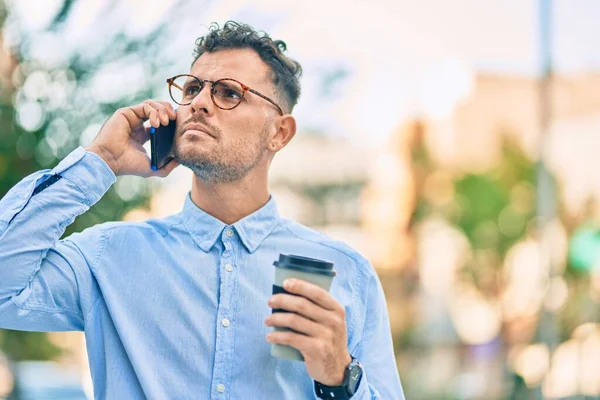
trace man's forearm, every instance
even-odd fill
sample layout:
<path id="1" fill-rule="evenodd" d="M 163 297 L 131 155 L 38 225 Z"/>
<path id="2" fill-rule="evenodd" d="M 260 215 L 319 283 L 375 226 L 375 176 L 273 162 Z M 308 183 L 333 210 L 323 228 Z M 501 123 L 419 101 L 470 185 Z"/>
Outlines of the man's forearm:
<path id="1" fill-rule="evenodd" d="M 101 198 L 115 180 L 115 176 L 106 164 L 99 157 L 79 147 L 51 171 L 41 171 L 27 177 L 8 192 L 0 201 L 0 303 L 15 295 L 26 286 L 36 272 L 49 249 L 54 246 L 66 228 L 73 220 Z"/>

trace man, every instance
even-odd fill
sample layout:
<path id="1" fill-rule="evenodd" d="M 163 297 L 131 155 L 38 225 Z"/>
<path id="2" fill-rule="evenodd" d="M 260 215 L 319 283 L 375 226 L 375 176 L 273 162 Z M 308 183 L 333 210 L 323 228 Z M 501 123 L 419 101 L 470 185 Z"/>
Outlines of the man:
<path id="1" fill-rule="evenodd" d="M 312 398 L 403 399 L 393 351 L 386 305 L 380 282 L 370 263 L 348 246 L 279 216 L 268 189 L 268 168 L 275 154 L 289 143 L 296 133 L 296 122 L 291 113 L 299 95 L 300 65 L 283 54 L 286 45 L 246 25 L 230 21 L 221 28 L 213 24 L 209 33 L 198 40 L 190 73 L 167 80 L 173 100 L 179 104 L 176 112 L 168 102 L 151 101 L 118 110 L 107 121 L 90 147 L 76 149 L 53 169 L 32 174 L 14 187 L 0 202 L 0 328 L 42 331 L 81 330 L 85 332 L 95 395 L 99 399 L 247 399 L 307 399 Z M 103 196 L 118 175 L 167 176 L 179 163 L 194 171 L 191 191 L 180 214 L 141 223 L 110 223 L 98 225 L 59 241 L 66 226 Z M 337 273 L 329 292 L 300 279 L 286 282 L 284 293 L 272 295 L 274 262 L 280 254 L 294 254 L 333 262 Z M 144 121 L 156 128 L 172 120 L 176 120 L 175 159 L 162 169 L 154 173 L 142 144 L 150 138 Z M 293 346 L 304 356 L 304 363 L 274 358 L 270 353 L 271 343 Z M 272 326 L 294 329 L 274 333 Z M 271 314 L 271 308 L 289 311 Z"/>

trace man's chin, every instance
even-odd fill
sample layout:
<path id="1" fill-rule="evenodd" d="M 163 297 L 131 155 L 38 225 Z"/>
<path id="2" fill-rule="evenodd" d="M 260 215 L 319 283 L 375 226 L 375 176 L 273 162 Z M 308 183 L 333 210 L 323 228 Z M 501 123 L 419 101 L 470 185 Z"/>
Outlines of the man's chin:
<path id="1" fill-rule="evenodd" d="M 203 146 L 198 143 L 192 143 L 185 140 L 177 142 L 174 150 L 174 154 L 179 157 L 191 160 L 200 159 L 205 159 L 210 154 L 215 153 L 209 151 Z"/>
<path id="2" fill-rule="evenodd" d="M 199 165 L 212 164 L 211 160 L 214 158 L 211 156 L 210 152 L 200 149 L 196 146 L 193 148 L 188 148 L 188 146 L 179 146 L 174 152 L 174 157 L 181 165 L 188 166 Z"/>

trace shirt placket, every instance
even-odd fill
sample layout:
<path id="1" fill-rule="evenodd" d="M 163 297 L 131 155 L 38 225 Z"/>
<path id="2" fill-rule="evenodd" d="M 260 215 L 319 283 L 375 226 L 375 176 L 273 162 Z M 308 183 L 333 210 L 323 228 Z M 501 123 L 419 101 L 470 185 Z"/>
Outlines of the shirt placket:
<path id="1" fill-rule="evenodd" d="M 234 339 L 234 318 L 232 304 L 232 299 L 236 269 L 234 265 L 235 239 L 235 231 L 230 227 L 226 227 L 223 231 L 221 237 L 224 249 L 221 255 L 219 265 L 220 287 L 218 304 L 215 353 L 211 394 L 211 398 L 217 400 L 230 399 L 230 378 Z"/>

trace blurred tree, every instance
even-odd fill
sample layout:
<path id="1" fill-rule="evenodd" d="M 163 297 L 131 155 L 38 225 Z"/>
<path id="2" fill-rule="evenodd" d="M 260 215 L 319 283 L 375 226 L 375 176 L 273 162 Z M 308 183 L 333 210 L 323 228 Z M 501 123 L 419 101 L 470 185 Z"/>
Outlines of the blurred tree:
<path id="1" fill-rule="evenodd" d="M 507 252 L 512 246 L 525 237 L 530 223 L 535 216 L 535 163 L 527 157 L 518 144 L 505 135 L 502 145 L 502 156 L 498 165 L 486 173 L 464 175 L 454 182 L 455 197 L 457 202 L 457 210 L 448 216 L 451 221 L 464 232 L 471 244 L 474 255 L 462 272 L 472 277 L 475 284 L 482 292 L 498 294 L 501 283 L 497 281 L 494 271 L 501 268 Z"/>
<path id="2" fill-rule="evenodd" d="M 51 168 L 78 145 L 87 145 L 96 134 L 105 120 L 118 108 L 154 97 L 160 82 L 164 82 L 164 69 L 171 67 L 167 60 L 155 56 L 168 46 L 165 21 L 156 25 L 143 35 L 135 35 L 126 31 L 128 25 L 121 22 L 129 17 L 122 12 L 117 1 L 106 2 L 97 14 L 98 24 L 89 23 L 86 29 L 96 40 L 82 42 L 73 37 L 71 30 L 75 22 L 79 21 L 86 6 L 77 8 L 77 0 L 63 0 L 44 26 L 33 27 L 23 21 L 20 14 L 14 10 L 18 3 L 0 1 L 0 23 L 3 29 L 1 39 L 3 51 L 0 55 L 0 178 L 0 199 L 25 176 L 42 169 Z M 153 182 L 133 177 L 122 177 L 98 203 L 68 227 L 65 236 L 102 222 L 121 219 L 128 210 L 148 205 Z M 47 359 L 57 355 L 60 351 L 46 339 L 44 334 L 5 330 L 0 330 L 0 348 L 14 359 Z M 170 20 L 166 14 L 160 21 Z M 101 35 L 95 32 L 102 25 Z"/>
<path id="3" fill-rule="evenodd" d="M 413 219 L 413 224 L 428 216 L 438 215 L 462 231 L 469 240 L 474 255 L 461 271 L 469 279 L 484 293 L 498 293 L 498 282 L 491 278 L 497 275 L 489 268 L 496 269 L 502 268 L 502 261 L 511 247 L 524 237 L 535 214 L 535 163 L 528 158 L 517 143 L 508 134 L 503 136 L 502 151 L 499 163 L 488 171 L 480 173 L 465 173 L 454 177 L 452 183 L 454 196 L 451 202 L 442 204 L 432 203 L 423 194 L 424 181 L 439 170 L 429 155 L 427 149 L 421 140 L 417 140 L 413 149 L 413 164 L 417 174 L 418 200 Z"/>
<path id="4" fill-rule="evenodd" d="M 505 284 L 501 271 L 507 252 L 518 242 L 528 235 L 535 217 L 535 164 L 525 153 L 508 132 L 502 136 L 501 153 L 498 163 L 485 172 L 472 173 L 458 170 L 446 171 L 432 158 L 424 140 L 427 128 L 424 122 L 418 120 L 413 126 L 411 163 L 415 176 L 417 202 L 411 223 L 413 227 L 423 220 L 433 217 L 441 218 L 462 232 L 469 241 L 472 254 L 459 269 L 457 280 L 469 282 L 486 296 L 500 298 Z M 452 196 L 445 202 L 427 193 L 426 185 L 430 178 L 440 174 L 449 176 Z M 515 393 L 528 392 L 521 378 L 513 374 Z M 420 395 L 424 398 L 454 398 L 454 396 L 428 392 Z M 419 394 L 422 389 L 406 386 L 406 393 Z M 405 347 L 417 346 L 419 338 L 414 338 L 415 342 L 401 344 Z M 450 383 L 448 388 L 452 393 L 455 389 Z"/>
<path id="5" fill-rule="evenodd" d="M 484 172 L 443 171 L 431 156 L 423 140 L 424 130 L 421 121 L 414 125 L 414 142 L 412 148 L 412 165 L 416 177 L 417 203 L 411 225 L 432 217 L 440 217 L 461 231 L 469 241 L 472 254 L 459 269 L 459 280 L 471 282 L 483 295 L 494 298 L 500 303 L 507 282 L 502 270 L 507 253 L 514 245 L 526 238 L 535 238 L 538 234 L 536 220 L 536 165 L 512 139 L 512 134 L 503 135 L 502 150 L 500 160 L 496 165 Z M 562 276 L 568 288 L 568 297 L 556 312 L 559 331 L 559 342 L 569 339 L 577 327 L 590 322 L 599 323 L 598 299 L 593 297 L 589 275 L 598 267 L 600 239 L 600 232 L 590 213 L 578 218 L 570 217 L 562 204 L 559 211 L 560 222 L 570 240 L 566 267 Z M 548 312 L 543 302 L 534 316 L 513 321 L 521 332 L 521 339 L 539 343 L 545 326 L 540 323 Z M 451 174 L 452 198 L 447 202 L 433 201 L 424 188 L 428 179 L 438 173 Z M 511 382 L 509 398 L 533 397 L 536 388 L 527 387 L 524 382 L 506 361 L 507 382 Z M 504 323 L 501 335 L 506 341 L 506 353 L 511 344 L 510 321 Z M 414 347 L 416 342 L 401 343 L 403 347 Z M 406 386 L 407 393 L 419 389 Z M 530 331 L 523 337 L 522 332 Z M 402 331 L 399 336 L 407 333 Z"/>

